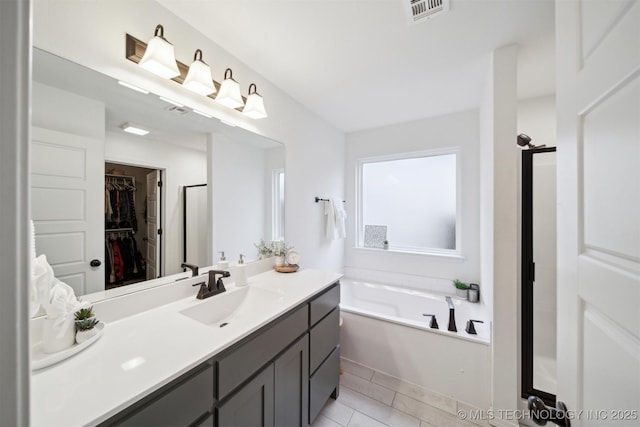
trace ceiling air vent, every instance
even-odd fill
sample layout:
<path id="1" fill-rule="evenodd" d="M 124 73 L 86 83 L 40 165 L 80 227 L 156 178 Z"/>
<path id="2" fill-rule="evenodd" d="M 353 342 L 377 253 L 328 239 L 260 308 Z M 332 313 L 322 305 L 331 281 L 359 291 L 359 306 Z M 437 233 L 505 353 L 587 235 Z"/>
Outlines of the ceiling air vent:
<path id="1" fill-rule="evenodd" d="M 407 10 L 409 23 L 414 23 L 440 15 L 449 11 L 449 0 L 403 0 Z"/>
<path id="2" fill-rule="evenodd" d="M 189 110 L 183 107 L 173 106 L 168 106 L 170 107 L 166 107 L 165 110 L 170 112 L 182 115 L 186 114 L 190 111 Z"/>

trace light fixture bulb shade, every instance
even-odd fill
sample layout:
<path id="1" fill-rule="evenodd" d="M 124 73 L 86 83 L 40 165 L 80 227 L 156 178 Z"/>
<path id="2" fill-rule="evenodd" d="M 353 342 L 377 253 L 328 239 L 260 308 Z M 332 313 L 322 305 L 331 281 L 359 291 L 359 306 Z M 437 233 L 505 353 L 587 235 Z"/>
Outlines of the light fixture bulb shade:
<path id="1" fill-rule="evenodd" d="M 161 26 L 157 26 L 155 36 L 149 42 L 142 58 L 139 63 L 139 66 L 155 74 L 164 78 L 169 79 L 179 76 L 180 72 L 176 62 L 174 49 L 173 45 L 166 40 L 162 35 L 162 31 L 158 36 L 158 27 L 162 30 Z"/>
<path id="2" fill-rule="evenodd" d="M 210 67 L 207 64 L 200 60 L 196 60 L 189 66 L 189 70 L 183 84 L 184 87 L 201 95 L 206 96 L 216 92 L 216 89 L 212 80 Z"/>
<path id="3" fill-rule="evenodd" d="M 256 93 L 250 93 L 247 97 L 245 106 L 243 110 L 243 114 L 254 119 L 259 119 L 266 118 L 267 116 L 262 96 Z"/>
<path id="4" fill-rule="evenodd" d="M 241 107 L 244 105 L 239 85 L 232 77 L 230 68 L 225 71 L 225 79 L 221 84 L 219 92 L 215 99 L 219 103 L 233 109 Z M 227 78 L 227 72 L 230 75 Z"/>

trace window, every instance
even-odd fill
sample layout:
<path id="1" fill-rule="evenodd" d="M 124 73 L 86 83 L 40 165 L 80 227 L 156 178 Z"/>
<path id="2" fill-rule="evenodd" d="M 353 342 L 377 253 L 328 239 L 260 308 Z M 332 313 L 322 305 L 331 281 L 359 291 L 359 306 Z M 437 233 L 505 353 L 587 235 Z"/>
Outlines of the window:
<path id="1" fill-rule="evenodd" d="M 358 246 L 363 247 L 372 246 L 365 240 L 365 229 L 366 225 L 386 226 L 387 230 L 386 238 L 390 249 L 399 251 L 459 255 L 460 242 L 458 213 L 459 185 L 457 162 L 458 158 L 457 150 L 414 153 L 399 155 L 365 159 L 360 160 L 358 164 L 359 181 Z"/>
<path id="2" fill-rule="evenodd" d="M 280 240 L 284 240 L 284 169 L 276 169 L 272 171 L 272 240 L 276 241 Z"/>

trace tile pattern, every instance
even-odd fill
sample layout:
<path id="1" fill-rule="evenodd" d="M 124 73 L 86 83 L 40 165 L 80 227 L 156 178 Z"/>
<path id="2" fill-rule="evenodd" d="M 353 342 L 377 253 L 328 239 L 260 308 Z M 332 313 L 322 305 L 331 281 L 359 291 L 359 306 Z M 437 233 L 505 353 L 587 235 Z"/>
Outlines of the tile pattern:
<path id="1" fill-rule="evenodd" d="M 467 421 L 458 416 L 458 411 L 462 411 L 467 415 L 479 409 L 426 389 L 406 381 L 372 369 L 347 359 L 341 359 L 340 394 L 337 400 L 330 399 L 314 423 L 313 427 L 465 427 L 489 426 L 488 421 L 480 420 Z"/>

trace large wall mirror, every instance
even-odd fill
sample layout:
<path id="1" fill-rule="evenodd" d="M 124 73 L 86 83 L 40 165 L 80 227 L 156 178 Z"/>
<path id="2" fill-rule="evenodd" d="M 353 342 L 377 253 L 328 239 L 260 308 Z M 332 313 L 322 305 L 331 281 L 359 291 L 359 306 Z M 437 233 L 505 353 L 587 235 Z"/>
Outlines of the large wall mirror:
<path id="1" fill-rule="evenodd" d="M 172 281 L 170 276 L 183 272 L 180 264 L 184 261 L 183 194 L 185 187 L 207 183 L 209 187 L 200 203 L 206 207 L 214 207 L 206 215 L 212 218 L 211 225 L 201 219 L 190 230 L 203 241 L 212 236 L 209 244 L 194 263 L 214 265 L 216 252 L 225 251 L 232 266 L 241 252 L 250 260 L 257 258 L 254 243 L 262 238 L 273 239 L 277 234 L 273 227 L 274 203 L 273 173 L 284 169 L 284 145 L 240 128 L 228 126 L 217 119 L 198 114 L 192 109 L 171 104 L 150 93 L 142 93 L 124 86 L 112 78 L 36 48 L 33 57 L 33 97 L 31 163 L 31 215 L 34 222 L 36 254 L 46 254 L 57 278 L 73 287 L 78 296 L 100 292 L 108 299 L 110 288 L 118 288 L 118 295 L 141 288 L 132 284 L 153 279 L 153 284 Z M 126 123 L 150 132 L 144 137 L 123 132 Z"/>

